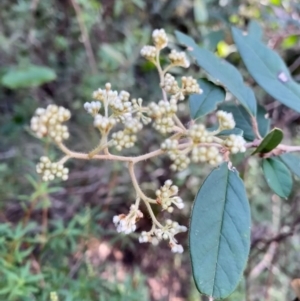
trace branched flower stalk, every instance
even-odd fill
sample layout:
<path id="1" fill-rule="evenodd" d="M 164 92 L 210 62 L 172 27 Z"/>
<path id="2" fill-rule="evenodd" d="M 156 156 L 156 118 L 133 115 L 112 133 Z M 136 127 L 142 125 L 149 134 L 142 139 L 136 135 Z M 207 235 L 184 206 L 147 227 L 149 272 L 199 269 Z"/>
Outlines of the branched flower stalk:
<path id="1" fill-rule="evenodd" d="M 204 125 L 193 122 L 186 128 L 177 116 L 178 102 L 183 101 L 189 94 L 203 93 L 196 80 L 188 75 L 181 78 L 181 84 L 168 72 L 174 67 L 188 68 L 190 64 L 185 53 L 172 50 L 169 55 L 170 64 L 164 68 L 160 64 L 160 51 L 168 46 L 168 37 L 163 29 L 155 29 L 152 35 L 154 44 L 145 46 L 141 49 L 141 55 L 155 65 L 158 70 L 162 92 L 162 99 L 144 106 L 142 98 L 132 99 L 127 91 L 113 91 L 110 83 L 106 84 L 104 89 L 99 89 L 93 92 L 94 101 L 85 103 L 84 108 L 93 118 L 95 128 L 99 130 L 101 137 L 98 145 L 88 153 L 73 152 L 62 142 L 70 137 L 68 129 L 63 123 L 71 118 L 70 110 L 50 104 L 46 109 L 38 108 L 31 120 L 31 128 L 38 138 L 49 136 L 56 145 L 66 155 L 57 162 L 52 162 L 48 157 L 42 156 L 37 166 L 37 171 L 44 181 L 51 181 L 58 177 L 67 181 L 69 169 L 64 166 L 69 159 L 94 160 L 110 160 L 126 162 L 134 189 L 136 193 L 136 200 L 130 207 L 128 214 L 122 214 L 112 217 L 118 231 L 128 234 L 136 230 L 136 223 L 144 216 L 140 209 L 141 202 L 145 205 L 152 220 L 152 228 L 147 232 L 142 232 L 139 239 L 140 243 L 149 242 L 156 245 L 162 240 L 167 240 L 173 253 L 183 253 L 183 248 L 175 238 L 176 234 L 187 231 L 187 227 L 180 225 L 175 221 L 168 219 L 163 223 L 158 221 L 151 207 L 157 206 L 171 214 L 175 207 L 181 210 L 184 206 L 184 202 L 178 195 L 178 188 L 169 179 L 156 192 L 156 199 L 149 198 L 141 189 L 135 174 L 135 164 L 158 156 L 167 154 L 173 162 L 170 167 L 174 171 L 179 171 L 187 168 L 191 161 L 197 163 L 202 162 L 217 165 L 226 160 L 231 167 L 230 155 L 245 151 L 249 148 L 257 147 L 262 142 L 255 119 L 253 125 L 257 139 L 250 143 L 246 143 L 242 136 L 232 134 L 228 136 L 217 137 L 219 133 L 225 130 L 232 130 L 236 125 L 232 114 L 221 110 L 216 113 L 219 125 L 217 130 L 209 131 Z M 166 136 L 159 149 L 142 155 L 133 157 L 111 154 L 109 149 L 114 148 L 118 152 L 125 148 L 131 148 L 138 140 L 137 136 L 141 129 L 152 121 L 155 130 Z M 300 147 L 280 145 L 271 152 L 264 156 L 279 155 L 285 152 L 300 151 Z M 122 126 L 123 130 L 113 131 L 117 125 Z"/>

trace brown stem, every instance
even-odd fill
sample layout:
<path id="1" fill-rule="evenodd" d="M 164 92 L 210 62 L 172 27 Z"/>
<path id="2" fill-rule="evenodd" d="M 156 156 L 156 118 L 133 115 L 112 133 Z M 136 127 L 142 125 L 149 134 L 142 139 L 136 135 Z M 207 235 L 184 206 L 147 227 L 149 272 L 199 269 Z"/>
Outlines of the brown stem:
<path id="1" fill-rule="evenodd" d="M 260 135 L 257 121 L 255 117 L 253 116 L 251 116 L 252 127 L 255 135 L 257 137 L 255 138 L 262 139 L 261 135 Z"/>
<path id="2" fill-rule="evenodd" d="M 91 43 L 89 37 L 88 31 L 84 23 L 82 16 L 81 9 L 76 0 L 70 0 L 73 7 L 75 11 L 77 20 L 80 28 L 83 43 L 86 50 L 87 55 L 90 67 L 93 73 L 95 74 L 97 73 L 97 69 L 96 66 L 97 66 L 94 54 L 92 48 Z"/>

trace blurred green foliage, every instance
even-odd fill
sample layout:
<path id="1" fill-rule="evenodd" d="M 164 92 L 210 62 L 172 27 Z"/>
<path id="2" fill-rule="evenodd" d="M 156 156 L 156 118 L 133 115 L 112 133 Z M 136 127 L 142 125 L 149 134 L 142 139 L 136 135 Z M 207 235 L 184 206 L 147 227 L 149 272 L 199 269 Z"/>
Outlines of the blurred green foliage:
<path id="1" fill-rule="evenodd" d="M 187 254 L 179 257 L 170 254 L 168 247 L 158 249 L 138 244 L 135 234 L 127 237 L 116 234 L 111 222 L 112 216 L 125 210 L 133 197 L 126 174 L 120 163 L 72 162 L 70 180 L 63 186 L 59 183 L 49 186 L 38 179 L 34 167 L 42 153 L 56 159 L 61 155 L 44 139 L 42 144 L 30 133 L 28 124 L 35 109 L 53 103 L 69 108 L 73 113 L 69 128 L 72 136 L 70 147 L 76 150 L 89 150 L 98 143 L 98 137 L 82 108 L 83 103 L 90 100 L 92 91 L 108 82 L 112 83 L 114 89 L 125 89 L 135 97 L 143 97 L 146 101 L 159 100 L 158 77 L 152 65 L 139 57 L 140 46 L 149 43 L 152 29 L 163 28 L 172 35 L 175 29 L 188 33 L 199 43 L 235 64 L 255 91 L 260 103 L 265 106 L 272 119 L 272 125 L 283 129 L 288 143 L 300 144 L 299 116 L 261 92 L 246 72 L 234 49 L 229 26 L 233 23 L 243 28 L 253 18 L 263 25 L 267 42 L 280 53 L 288 65 L 296 81 L 300 80 L 299 54 L 300 18 L 300 6 L 297 1 L 217 0 L 126 0 L 72 0 L 1 0 L 0 5 L 0 237 L 0 299 L 10 301 L 49 300 L 50 292 L 56 290 L 60 301 L 137 300 L 200 300 L 193 286 Z M 290 280 L 299 277 L 299 236 L 291 234 L 299 233 L 299 178 L 289 199 L 275 206 L 278 200 L 272 196 L 263 177 L 257 159 L 251 158 L 247 165 L 235 158 L 245 179 L 252 210 L 253 221 L 252 250 L 244 281 L 228 301 L 247 300 L 292 300 L 293 294 L 289 287 Z M 140 178 L 144 190 L 151 192 L 169 177 L 167 170 L 168 162 L 164 157 L 141 165 Z M 195 193 L 210 168 L 193 166 L 189 170 L 174 176 L 176 184 L 181 187 L 181 195 L 191 206 Z M 270 245 L 270 238 L 286 233 L 278 238 L 279 245 L 272 265 L 255 279 L 249 279 L 250 271 L 262 260 Z M 159 145 L 160 137 L 147 130 L 132 154 L 146 152 L 154 145 Z M 186 208 L 183 215 L 177 218 L 183 224 L 188 224 L 190 209 Z M 199 78 L 203 73 L 195 67 L 189 71 Z M 182 111 L 183 121 L 188 122 L 187 107 Z M 149 227 L 151 221 L 146 219 L 141 229 Z M 279 213 L 279 226 L 273 219 Z"/>

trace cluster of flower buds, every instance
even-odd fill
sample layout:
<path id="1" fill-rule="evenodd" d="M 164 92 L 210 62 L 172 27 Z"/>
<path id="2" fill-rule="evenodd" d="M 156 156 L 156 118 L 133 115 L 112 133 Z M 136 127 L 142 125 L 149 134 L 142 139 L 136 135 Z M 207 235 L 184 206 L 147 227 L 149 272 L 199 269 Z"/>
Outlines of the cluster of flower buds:
<path id="1" fill-rule="evenodd" d="M 111 85 L 110 83 L 106 83 L 105 85 L 105 89 L 103 89 L 99 88 L 98 90 L 94 91 L 92 95 L 93 99 L 100 101 L 106 104 L 108 104 L 111 102 L 113 102 L 118 95 L 117 91 L 112 91 L 111 89 Z"/>
<path id="2" fill-rule="evenodd" d="M 218 148 L 214 146 L 204 147 L 206 146 L 194 146 L 191 153 L 191 158 L 193 162 L 197 163 L 198 162 L 206 162 L 212 165 L 220 164 L 223 160 L 223 156 L 220 153 Z"/>
<path id="3" fill-rule="evenodd" d="M 178 224 L 178 222 L 175 222 L 169 219 L 167 220 L 166 221 L 166 225 L 161 229 L 157 229 L 154 231 L 155 235 L 158 239 L 159 240 L 169 240 L 169 244 L 172 252 L 175 253 L 183 253 L 183 247 L 179 244 L 177 244 L 177 242 L 174 236 L 179 233 L 187 231 L 187 227 Z"/>
<path id="4" fill-rule="evenodd" d="M 225 130 L 229 130 L 234 128 L 235 126 L 235 122 L 232 113 L 230 113 L 223 111 L 218 111 L 216 114 L 216 115 L 218 119 L 219 125 L 219 129 L 220 131 Z"/>
<path id="5" fill-rule="evenodd" d="M 211 143 L 213 140 L 213 136 L 209 134 L 211 133 L 205 129 L 207 128 L 202 124 L 193 124 L 189 129 L 187 132 L 188 137 L 192 139 L 193 143 L 196 145 L 200 143 Z"/>
<path id="6" fill-rule="evenodd" d="M 201 90 L 199 85 L 196 80 L 192 77 L 181 77 L 182 85 L 180 88 L 178 84 L 178 83 L 174 77 L 170 74 L 166 72 L 163 83 L 161 83 L 161 86 L 167 93 L 172 95 L 172 97 L 178 100 L 184 100 L 185 96 L 185 95 L 196 94 L 200 94 L 204 91 Z"/>
<path id="7" fill-rule="evenodd" d="M 61 124 L 71 118 L 70 111 L 61 106 L 59 107 L 55 105 L 48 105 L 46 109 L 38 108 L 35 113 L 31 120 L 31 128 L 39 138 L 45 137 L 47 135 L 49 136 L 57 142 L 62 142 L 62 140 L 69 138 L 69 132 L 67 126 Z"/>
<path id="8" fill-rule="evenodd" d="M 133 147 L 135 142 L 137 141 L 137 137 L 136 135 L 143 127 L 142 123 L 137 119 L 135 118 L 131 118 L 133 119 L 128 119 L 124 125 L 125 129 L 112 134 L 112 143 L 116 148 L 119 152 L 120 151 L 124 148 L 128 148 Z"/>
<path id="9" fill-rule="evenodd" d="M 148 45 L 144 46 L 143 47 L 140 52 L 141 55 L 148 60 L 155 62 L 156 58 L 157 55 L 159 51 L 167 46 L 168 42 L 168 38 L 164 29 L 155 29 L 152 34 L 152 38 L 155 46 Z"/>
<path id="10" fill-rule="evenodd" d="M 132 104 L 129 100 L 130 95 L 129 93 L 125 91 L 121 91 L 118 96 L 113 100 L 115 101 L 110 101 L 109 104 L 110 108 L 112 109 L 113 115 L 118 121 L 122 121 L 123 122 L 132 117 Z"/>
<path id="11" fill-rule="evenodd" d="M 169 245 L 173 253 L 183 253 L 183 249 L 182 245 L 178 244 L 176 238 L 175 240 L 174 236 L 179 233 L 185 232 L 187 231 L 187 227 L 178 224 L 178 223 L 169 219 L 167 220 L 166 221 L 166 225 L 162 228 L 156 229 L 153 231 L 147 232 L 143 231 L 140 236 L 139 239 L 139 243 L 143 243 L 149 242 L 156 246 L 161 240 L 169 240 Z"/>
<path id="12" fill-rule="evenodd" d="M 96 116 L 98 113 L 101 107 L 101 103 L 98 101 L 92 101 L 91 103 L 87 102 L 84 104 L 84 108 L 87 112 L 93 116 Z"/>
<path id="13" fill-rule="evenodd" d="M 166 47 L 168 43 L 168 38 L 164 29 L 155 29 L 152 34 L 153 41 L 156 48 L 160 50 Z"/>
<path id="14" fill-rule="evenodd" d="M 153 102 L 148 106 L 148 115 L 155 120 L 153 125 L 153 127 L 161 133 L 164 134 L 172 132 L 174 130 L 174 126 L 175 124 L 173 118 L 175 115 L 177 111 L 177 104 L 175 99 L 171 99 L 170 102 L 162 100 L 157 104 Z"/>
<path id="15" fill-rule="evenodd" d="M 186 169 L 190 163 L 190 159 L 189 158 L 184 152 L 185 151 L 181 152 L 178 148 L 178 141 L 174 139 L 166 139 L 161 145 L 161 149 L 166 152 L 167 152 L 170 158 L 173 162 L 170 167 L 172 171 L 178 171 Z"/>
<path id="16" fill-rule="evenodd" d="M 117 232 L 121 233 L 129 234 L 135 231 L 136 229 L 136 222 L 143 217 L 143 216 L 142 212 L 138 209 L 136 205 L 131 205 L 128 215 L 123 214 L 117 215 L 113 217 L 113 222 L 117 228 Z"/>
<path id="17" fill-rule="evenodd" d="M 246 147 L 245 146 L 246 142 L 242 136 L 231 134 L 230 136 L 223 141 L 224 145 L 229 149 L 230 153 L 235 154 L 239 152 L 244 152 L 246 151 Z"/>
<path id="18" fill-rule="evenodd" d="M 51 181 L 55 179 L 56 178 L 60 178 L 63 180 L 67 180 L 68 176 L 69 170 L 63 166 L 63 164 L 52 162 L 51 161 L 48 157 L 44 156 L 40 158 L 40 162 L 37 164 L 36 169 L 37 173 L 41 174 L 42 176 L 43 181 Z"/>
<path id="19" fill-rule="evenodd" d="M 186 68 L 188 68 L 190 65 L 190 63 L 186 56 L 185 52 L 179 52 L 175 50 L 172 50 L 170 54 L 169 53 L 169 58 L 172 64 L 172 65 L 176 66 L 180 66 Z"/>
<path id="20" fill-rule="evenodd" d="M 174 159 L 172 164 L 170 165 L 170 169 L 174 171 L 180 171 L 186 169 L 190 163 L 190 158 L 186 155 L 188 154 L 180 153 L 176 155 L 175 159 Z M 170 157 L 172 160 L 171 156 Z"/>
<path id="21" fill-rule="evenodd" d="M 174 209 L 172 205 L 178 206 L 176 207 L 180 209 L 184 208 L 184 204 L 181 198 L 177 196 L 178 192 L 178 188 L 176 185 L 172 185 L 172 181 L 171 180 L 167 180 L 161 188 L 156 191 L 157 201 L 157 203 L 161 205 L 164 211 L 165 210 L 166 210 L 170 213 L 172 213 Z"/>
<path id="22" fill-rule="evenodd" d="M 97 114 L 94 119 L 94 126 L 100 130 L 100 131 L 105 133 L 109 131 L 117 122 L 115 118 L 111 117 L 106 117 L 102 115 L 98 114 Z"/>
<path id="23" fill-rule="evenodd" d="M 111 84 L 106 82 L 105 89 L 100 88 L 92 93 L 93 98 L 99 101 L 103 102 L 103 105 L 106 111 L 105 116 L 98 114 L 99 108 L 96 114 L 92 114 L 95 118 L 94 121 L 94 125 L 102 131 L 106 132 L 108 130 L 118 122 L 124 122 L 132 117 L 132 104 L 129 100 L 130 94 L 124 90 L 119 93 L 111 90 Z M 87 111 L 91 110 L 96 111 L 92 109 L 96 106 L 92 103 L 99 103 L 97 102 L 92 102 L 90 103 L 86 103 L 84 106 Z M 108 117 L 108 108 L 112 110 L 112 115 Z"/>
<path id="24" fill-rule="evenodd" d="M 145 47 L 144 45 L 140 52 L 141 55 L 145 58 L 150 61 L 155 61 L 157 53 L 157 51 L 156 47 L 147 45 Z"/>
<path id="25" fill-rule="evenodd" d="M 181 79 L 182 83 L 182 87 L 183 93 L 188 95 L 189 94 L 199 94 L 203 93 L 202 89 L 200 89 L 199 85 L 196 80 L 191 76 L 187 77 L 182 77 Z"/>
<path id="26" fill-rule="evenodd" d="M 142 98 L 135 99 L 135 97 L 132 101 L 133 112 L 137 114 L 136 115 L 137 119 L 141 120 L 145 125 L 149 124 L 151 122 L 151 118 L 148 117 L 144 115 L 145 110 L 142 106 L 142 102 L 143 102 Z"/>
<path id="27" fill-rule="evenodd" d="M 184 96 L 175 78 L 169 73 L 167 73 L 164 78 L 164 82 L 161 85 L 167 93 L 174 95 L 178 95 L 177 99 L 181 100 L 185 99 L 184 98 Z"/>
<path id="28" fill-rule="evenodd" d="M 112 144 L 115 146 L 116 150 L 120 151 L 124 148 L 128 148 L 133 147 L 137 139 L 136 135 L 126 134 L 126 131 L 119 131 L 112 134 Z"/>
<path id="29" fill-rule="evenodd" d="M 158 245 L 159 241 L 154 235 L 154 233 L 143 231 L 142 231 L 140 236 L 139 238 L 139 242 L 142 243 L 147 243 L 147 242 L 151 243 L 155 246 Z"/>

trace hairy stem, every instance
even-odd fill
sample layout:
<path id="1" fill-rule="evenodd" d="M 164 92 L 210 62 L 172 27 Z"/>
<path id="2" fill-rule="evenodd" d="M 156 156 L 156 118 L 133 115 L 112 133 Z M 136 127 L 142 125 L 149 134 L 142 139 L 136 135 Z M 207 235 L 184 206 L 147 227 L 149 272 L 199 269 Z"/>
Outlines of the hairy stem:
<path id="1" fill-rule="evenodd" d="M 257 121 L 255 117 L 253 116 L 251 116 L 251 120 L 252 126 L 253 131 L 256 137 L 256 138 L 261 139 L 262 139 L 261 135 L 260 135 Z"/>
<path id="2" fill-rule="evenodd" d="M 150 204 L 148 203 L 155 203 L 156 205 L 156 201 L 152 199 L 147 197 L 142 191 L 140 188 L 135 175 L 134 170 L 134 163 L 132 162 L 130 162 L 128 167 L 131 179 L 134 187 L 138 196 L 139 197 L 143 200 L 147 208 L 152 220 L 154 224 L 161 228 L 163 228 L 163 226 L 159 223 L 154 214 Z"/>

